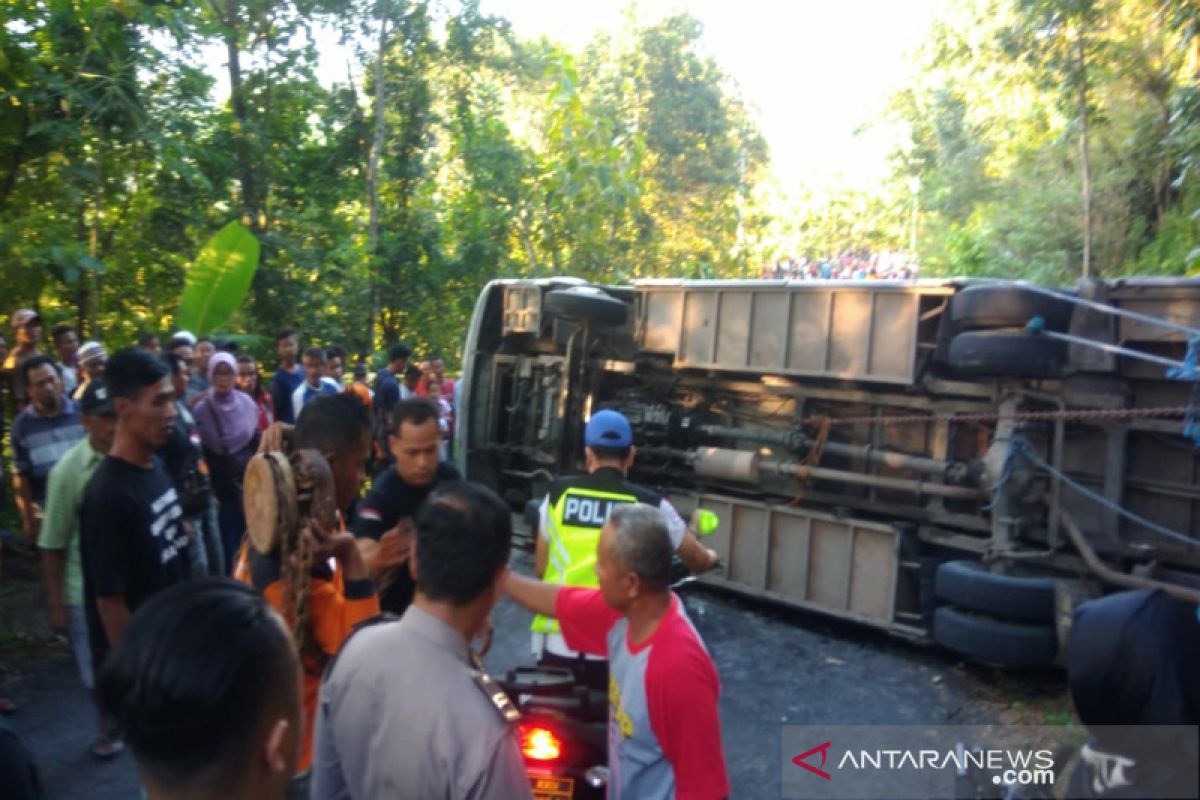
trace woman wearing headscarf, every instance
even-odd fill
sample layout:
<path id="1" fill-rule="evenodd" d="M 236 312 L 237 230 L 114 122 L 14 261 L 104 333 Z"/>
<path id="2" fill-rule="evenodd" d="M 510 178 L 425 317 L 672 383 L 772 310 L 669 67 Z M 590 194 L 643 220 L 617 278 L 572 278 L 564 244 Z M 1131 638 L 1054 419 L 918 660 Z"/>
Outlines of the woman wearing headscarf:
<path id="1" fill-rule="evenodd" d="M 237 388 L 255 401 L 258 415 L 258 426 L 261 431 L 265 431 L 274 421 L 275 416 L 272 398 L 269 392 L 263 389 L 261 375 L 253 355 L 237 355 Z"/>
<path id="2" fill-rule="evenodd" d="M 238 551 L 245 528 L 242 494 L 242 481 L 246 465 L 257 448 L 259 436 L 257 404 L 247 395 L 236 389 L 237 364 L 234 355 L 220 351 L 211 357 L 208 366 L 208 379 L 212 387 L 195 406 L 193 412 L 211 475 L 214 493 L 219 503 L 219 524 L 227 572 L 231 569 L 233 557 Z"/>

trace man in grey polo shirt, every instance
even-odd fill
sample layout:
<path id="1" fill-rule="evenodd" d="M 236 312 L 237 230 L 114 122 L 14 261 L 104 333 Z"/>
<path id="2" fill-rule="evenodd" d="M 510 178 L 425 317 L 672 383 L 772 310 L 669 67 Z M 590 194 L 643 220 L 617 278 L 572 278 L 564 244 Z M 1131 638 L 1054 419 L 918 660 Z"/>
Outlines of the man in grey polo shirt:
<path id="1" fill-rule="evenodd" d="M 456 482 L 443 485 L 430 496 L 416 518 L 416 546 L 408 562 L 416 580 L 415 598 L 400 620 L 367 626 L 350 639 L 328 671 L 320 692 L 316 722 L 312 798 L 391 798 L 395 800 L 452 797 L 468 800 L 519 800 L 532 797 L 514 727 L 515 710 L 493 699 L 504 697 L 483 673 L 477 658 L 471 655 L 468 642 L 485 630 L 504 575 L 511 544 L 511 521 L 507 507 L 495 494 L 480 485 Z"/>
<path id="2" fill-rule="evenodd" d="M 24 361 L 19 367 L 31 402 L 14 420 L 12 431 L 12 443 L 15 471 L 15 491 L 21 516 L 23 532 L 31 544 L 37 544 L 48 477 L 52 467 L 85 435 L 76 405 L 62 394 L 62 384 L 57 365 L 51 357 L 39 354 Z"/>

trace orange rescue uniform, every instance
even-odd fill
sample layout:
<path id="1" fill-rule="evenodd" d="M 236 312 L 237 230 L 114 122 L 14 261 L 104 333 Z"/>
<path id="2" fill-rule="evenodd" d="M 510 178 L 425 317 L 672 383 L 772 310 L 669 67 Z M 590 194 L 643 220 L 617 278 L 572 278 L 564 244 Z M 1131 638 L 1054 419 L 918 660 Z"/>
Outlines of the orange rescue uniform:
<path id="1" fill-rule="evenodd" d="M 329 658 L 335 655 L 358 624 L 381 613 L 373 582 L 369 579 L 345 582 L 341 565 L 332 559 L 313 566 L 308 604 L 308 616 L 311 639 L 320 653 L 302 653 L 305 727 L 297 769 L 298 774 L 307 771 L 312 766 L 312 741 L 318 693 L 324 668 Z M 234 573 L 235 578 L 256 588 L 270 605 L 285 616 L 284 592 L 286 588 L 281 576 L 278 556 L 263 556 L 243 545 Z"/>

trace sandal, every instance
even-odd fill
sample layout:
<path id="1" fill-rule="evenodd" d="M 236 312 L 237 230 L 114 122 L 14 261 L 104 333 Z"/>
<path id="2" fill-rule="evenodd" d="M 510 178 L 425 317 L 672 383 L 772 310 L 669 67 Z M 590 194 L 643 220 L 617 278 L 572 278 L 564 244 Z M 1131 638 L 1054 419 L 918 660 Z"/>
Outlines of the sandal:
<path id="1" fill-rule="evenodd" d="M 123 741 L 119 738 L 110 738 L 102 736 L 96 740 L 91 749 L 92 754 L 97 758 L 103 760 L 110 760 L 121 754 L 125 748 Z"/>

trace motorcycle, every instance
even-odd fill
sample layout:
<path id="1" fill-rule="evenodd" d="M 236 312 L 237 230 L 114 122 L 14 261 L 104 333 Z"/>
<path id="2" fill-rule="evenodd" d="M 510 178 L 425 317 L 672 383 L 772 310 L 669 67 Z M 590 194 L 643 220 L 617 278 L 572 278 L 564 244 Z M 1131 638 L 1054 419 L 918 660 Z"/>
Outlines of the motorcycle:
<path id="1" fill-rule="evenodd" d="M 500 684 L 521 713 L 519 740 L 535 800 L 600 800 L 605 797 L 608 780 L 607 751 L 608 704 L 606 694 L 585 687 L 570 668 L 536 666 L 513 669 Z"/>
<path id="2" fill-rule="evenodd" d="M 606 797 L 610 773 L 608 762 L 608 693 L 588 686 L 582 676 L 569 667 L 533 666 L 511 670 L 499 684 L 520 712 L 519 741 L 535 800 L 601 800 Z M 671 586 L 675 591 L 696 580 L 676 557 L 672 563 Z M 703 510 L 698 527 L 701 536 L 713 533 L 720 521 L 714 513 Z"/>

